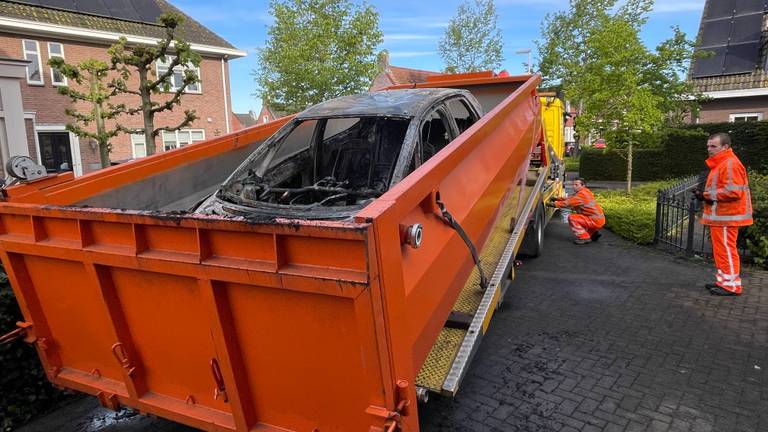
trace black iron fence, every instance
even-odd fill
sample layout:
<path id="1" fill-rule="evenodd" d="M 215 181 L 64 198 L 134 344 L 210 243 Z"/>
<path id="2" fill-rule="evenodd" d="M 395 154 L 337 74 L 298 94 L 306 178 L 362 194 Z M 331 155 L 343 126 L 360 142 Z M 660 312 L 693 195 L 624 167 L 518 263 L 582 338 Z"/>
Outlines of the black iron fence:
<path id="1" fill-rule="evenodd" d="M 691 256 L 695 255 L 711 257 L 712 250 L 708 227 L 701 224 L 699 220 L 702 212 L 702 203 L 694 197 L 693 190 L 699 186 L 700 176 L 691 176 L 666 189 L 659 190 L 657 194 L 655 233 L 655 242 L 686 253 Z M 743 237 L 740 235 L 738 247 L 741 258 L 749 259 L 748 252 L 743 242 Z"/>

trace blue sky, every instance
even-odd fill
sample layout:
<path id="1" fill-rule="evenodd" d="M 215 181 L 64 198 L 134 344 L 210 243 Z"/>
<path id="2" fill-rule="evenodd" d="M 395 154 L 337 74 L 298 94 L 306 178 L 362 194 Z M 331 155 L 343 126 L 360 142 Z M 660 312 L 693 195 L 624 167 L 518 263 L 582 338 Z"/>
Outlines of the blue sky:
<path id="1" fill-rule="evenodd" d="M 261 107 L 261 101 L 253 95 L 255 88 L 251 72 L 257 65 L 256 50 L 265 43 L 267 30 L 272 21 L 268 8 L 268 1 L 262 0 L 246 2 L 235 0 L 171 0 L 175 5 L 237 47 L 248 52 L 248 56 L 230 62 L 230 73 L 233 111 L 241 113 L 251 110 L 258 112 Z M 437 52 L 437 43 L 462 0 L 428 0 L 416 1 L 394 0 L 368 0 L 380 14 L 379 24 L 385 38 L 380 48 L 390 50 L 390 64 L 399 66 L 430 70 L 441 70 L 444 65 Z M 569 0 L 496 0 L 499 24 L 503 34 L 504 50 L 503 67 L 513 74 L 525 72 L 526 55 L 514 54 L 517 50 L 534 47 L 534 41 L 540 38 L 540 24 L 547 13 L 567 9 Z M 692 40 L 696 36 L 705 0 L 656 0 L 653 12 L 642 34 L 644 42 L 653 48 L 661 41 L 671 36 L 671 26 L 678 25 Z"/>

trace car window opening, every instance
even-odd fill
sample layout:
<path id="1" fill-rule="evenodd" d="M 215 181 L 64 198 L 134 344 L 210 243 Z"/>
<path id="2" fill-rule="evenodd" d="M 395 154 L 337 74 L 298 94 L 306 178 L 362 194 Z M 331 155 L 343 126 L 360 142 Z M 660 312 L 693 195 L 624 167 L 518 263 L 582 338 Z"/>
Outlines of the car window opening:
<path id="1" fill-rule="evenodd" d="M 302 121 L 259 160 L 254 160 L 250 169 L 222 189 L 222 197 L 237 204 L 249 206 L 260 203 L 310 207 L 358 205 L 381 195 L 388 189 L 393 170 L 406 134 L 410 119 L 383 117 L 349 117 Z"/>

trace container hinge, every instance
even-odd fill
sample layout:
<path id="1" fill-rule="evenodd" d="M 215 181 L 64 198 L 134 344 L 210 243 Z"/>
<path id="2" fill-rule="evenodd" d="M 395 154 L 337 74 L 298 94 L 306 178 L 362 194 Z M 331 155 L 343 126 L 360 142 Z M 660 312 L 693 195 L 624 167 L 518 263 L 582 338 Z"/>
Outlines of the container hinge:
<path id="1" fill-rule="evenodd" d="M 399 380 L 396 385 L 396 403 L 397 403 L 395 411 L 389 413 L 387 419 L 388 423 L 385 423 L 385 432 L 394 432 L 399 429 L 402 430 L 402 418 L 408 416 L 410 413 L 410 401 L 408 398 L 408 391 L 409 383 L 405 380 Z"/>
<path id="2" fill-rule="evenodd" d="M 9 332 L 4 335 L 0 336 L 0 345 L 7 344 L 14 342 L 15 340 L 23 338 L 25 342 L 30 343 L 34 343 L 37 339 L 28 332 L 32 327 L 32 323 L 28 322 L 17 322 L 16 324 L 17 328 Z"/>
<path id="3" fill-rule="evenodd" d="M 218 361 L 214 357 L 210 362 L 211 371 L 216 385 L 214 392 L 214 399 L 217 399 L 221 396 L 224 402 L 228 402 L 228 397 L 226 391 L 224 380 Z"/>
<path id="4" fill-rule="evenodd" d="M 457 232 L 468 248 L 471 254 L 478 271 L 480 279 L 479 284 L 481 289 L 484 291 L 488 288 L 488 280 L 484 272 L 475 246 L 471 240 L 463 229 L 446 208 L 444 204 L 440 199 L 439 192 L 435 196 L 436 203 L 441 213 L 443 221 Z"/>
<path id="5" fill-rule="evenodd" d="M 113 354 L 118 361 L 125 370 L 128 376 L 131 377 L 134 375 L 136 368 L 131 362 L 125 349 L 122 343 L 118 342 L 113 345 L 111 349 Z"/>

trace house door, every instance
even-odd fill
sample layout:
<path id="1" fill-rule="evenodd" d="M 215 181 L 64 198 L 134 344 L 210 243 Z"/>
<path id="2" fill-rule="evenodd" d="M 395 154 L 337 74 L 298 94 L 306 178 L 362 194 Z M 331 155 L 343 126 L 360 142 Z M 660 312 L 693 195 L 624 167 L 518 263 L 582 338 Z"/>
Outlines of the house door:
<path id="1" fill-rule="evenodd" d="M 38 137 L 40 149 L 40 156 L 42 165 L 45 166 L 48 172 L 52 172 L 73 171 L 73 165 L 72 154 L 69 133 L 67 132 L 38 132 Z"/>

